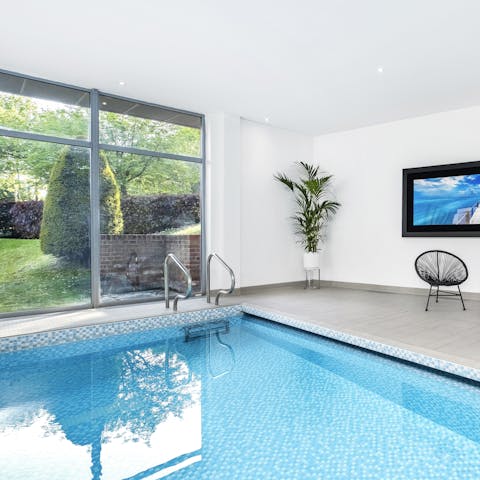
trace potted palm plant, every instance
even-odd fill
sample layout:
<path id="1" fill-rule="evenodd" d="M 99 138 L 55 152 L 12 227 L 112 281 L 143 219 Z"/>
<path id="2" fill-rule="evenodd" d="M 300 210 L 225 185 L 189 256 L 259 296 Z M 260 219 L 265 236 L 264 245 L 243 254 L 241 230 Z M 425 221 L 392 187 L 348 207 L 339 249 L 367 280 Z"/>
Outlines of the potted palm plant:
<path id="1" fill-rule="evenodd" d="M 274 178 L 283 184 L 294 194 L 297 210 L 292 218 L 295 228 L 295 232 L 299 238 L 299 243 L 302 244 L 305 250 L 304 257 L 304 268 L 307 270 L 319 267 L 320 260 L 318 251 L 319 247 L 319 243 L 323 236 L 323 232 L 327 222 L 336 212 L 341 204 L 337 202 L 326 198 L 333 175 L 324 175 L 319 171 L 319 167 L 303 162 L 298 162 L 303 174 L 298 181 L 294 181 L 282 173 L 275 174 Z"/>

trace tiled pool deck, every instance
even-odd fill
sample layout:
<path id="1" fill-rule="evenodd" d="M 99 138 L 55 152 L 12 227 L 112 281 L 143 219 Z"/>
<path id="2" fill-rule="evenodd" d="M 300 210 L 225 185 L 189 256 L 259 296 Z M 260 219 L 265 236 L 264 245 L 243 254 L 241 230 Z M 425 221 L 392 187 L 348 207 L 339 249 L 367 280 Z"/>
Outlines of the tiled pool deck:
<path id="1" fill-rule="evenodd" d="M 433 305 L 429 312 L 424 312 L 424 298 L 420 296 L 370 292 L 340 288 L 325 288 L 307 291 L 297 287 L 276 287 L 257 291 L 246 295 L 229 297 L 222 301 L 231 307 L 206 309 L 205 300 L 197 298 L 179 304 L 180 314 L 176 315 L 164 309 L 163 303 L 156 303 L 54 314 L 38 317 L 23 317 L 0 322 L 0 351 L 9 351 L 37 346 L 109 335 L 209 320 L 243 311 L 365 348 L 480 381 L 480 302 L 468 301 L 466 312 L 462 311 L 456 301 L 448 299 Z"/>

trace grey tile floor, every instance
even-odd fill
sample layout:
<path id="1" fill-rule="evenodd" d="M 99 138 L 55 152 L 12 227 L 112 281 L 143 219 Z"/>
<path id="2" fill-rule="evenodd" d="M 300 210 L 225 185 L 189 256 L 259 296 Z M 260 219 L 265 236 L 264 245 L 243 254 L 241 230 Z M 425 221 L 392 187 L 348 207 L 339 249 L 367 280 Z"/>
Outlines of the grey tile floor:
<path id="1" fill-rule="evenodd" d="M 463 311 L 458 298 L 440 298 L 438 304 L 431 300 L 429 311 L 425 311 L 426 297 L 418 295 L 375 292 L 342 288 L 333 288 L 323 287 L 317 290 L 305 290 L 301 288 L 278 287 L 240 296 L 241 301 L 287 314 L 297 319 L 351 334 L 473 367 L 480 368 L 480 301 L 466 300 L 467 311 Z M 229 298 L 229 303 L 235 299 Z"/>
<path id="2" fill-rule="evenodd" d="M 480 368 L 480 301 L 466 300 L 467 311 L 463 311 L 457 298 L 441 298 L 438 304 L 433 301 L 429 312 L 425 312 L 425 297 L 417 295 L 372 292 L 345 288 L 323 287 L 317 290 L 305 290 L 301 287 L 265 287 L 251 293 L 222 298 L 222 304 L 247 303 L 286 314 L 292 317 L 340 331 L 473 367 Z M 9 336 L 34 332 L 165 314 L 172 312 L 165 309 L 162 301 L 151 303 L 58 313 L 45 315 L 0 320 L 0 336 Z M 179 311 L 195 310 L 208 307 L 204 298 L 194 298 L 179 303 Z"/>

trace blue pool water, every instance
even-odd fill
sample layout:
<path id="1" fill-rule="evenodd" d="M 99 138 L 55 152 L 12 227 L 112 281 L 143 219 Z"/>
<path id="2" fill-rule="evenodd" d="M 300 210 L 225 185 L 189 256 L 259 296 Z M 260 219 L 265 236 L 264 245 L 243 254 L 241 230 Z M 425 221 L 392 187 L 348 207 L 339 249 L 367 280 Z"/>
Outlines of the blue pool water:
<path id="1" fill-rule="evenodd" d="M 475 385 L 306 333 L 244 315 L 230 318 L 228 333 L 222 321 L 191 332 L 187 342 L 183 328 L 165 329 L 0 355 L 0 473 L 2 480 L 173 479 L 303 479 L 395 479 L 480 479 L 480 388 Z"/>

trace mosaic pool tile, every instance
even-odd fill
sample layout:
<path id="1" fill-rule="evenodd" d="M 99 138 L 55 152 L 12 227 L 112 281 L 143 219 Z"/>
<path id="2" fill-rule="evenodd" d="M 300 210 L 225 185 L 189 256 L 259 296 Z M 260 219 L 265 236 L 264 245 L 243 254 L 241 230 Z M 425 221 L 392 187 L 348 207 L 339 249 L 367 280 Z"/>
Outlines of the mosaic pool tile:
<path id="1" fill-rule="evenodd" d="M 286 315 L 274 312 L 255 306 L 244 304 L 242 310 L 247 313 L 280 323 L 343 342 L 411 362 L 480 382 L 480 370 L 445 360 L 440 359 L 386 344 L 352 335 L 310 323 L 294 319 Z"/>
<path id="2" fill-rule="evenodd" d="M 480 388 L 471 382 L 444 375 L 307 332 L 238 312 L 225 318 L 231 328 L 218 336 L 210 321 L 205 327 L 205 335 L 186 342 L 179 325 L 104 337 L 0 355 L 0 471 L 7 480 L 123 480 L 127 479 L 212 480 L 473 480 L 480 478 Z"/>
<path id="3" fill-rule="evenodd" d="M 178 326 L 218 319 L 243 312 L 343 342 L 449 373 L 480 382 L 480 370 L 474 368 L 411 351 L 405 349 L 363 338 L 292 318 L 287 315 L 249 304 L 238 305 L 171 314 L 119 322 L 115 322 L 32 334 L 0 338 L 0 353 L 12 352 L 34 348 L 105 337 L 135 332 L 148 331 L 165 327 Z"/>
<path id="4" fill-rule="evenodd" d="M 167 327 L 198 323 L 221 318 L 241 312 L 241 306 L 228 306 L 223 307 L 171 314 L 117 322 L 112 322 L 66 329 L 0 338 L 0 353 L 60 344 L 129 333 L 152 330 Z"/>

